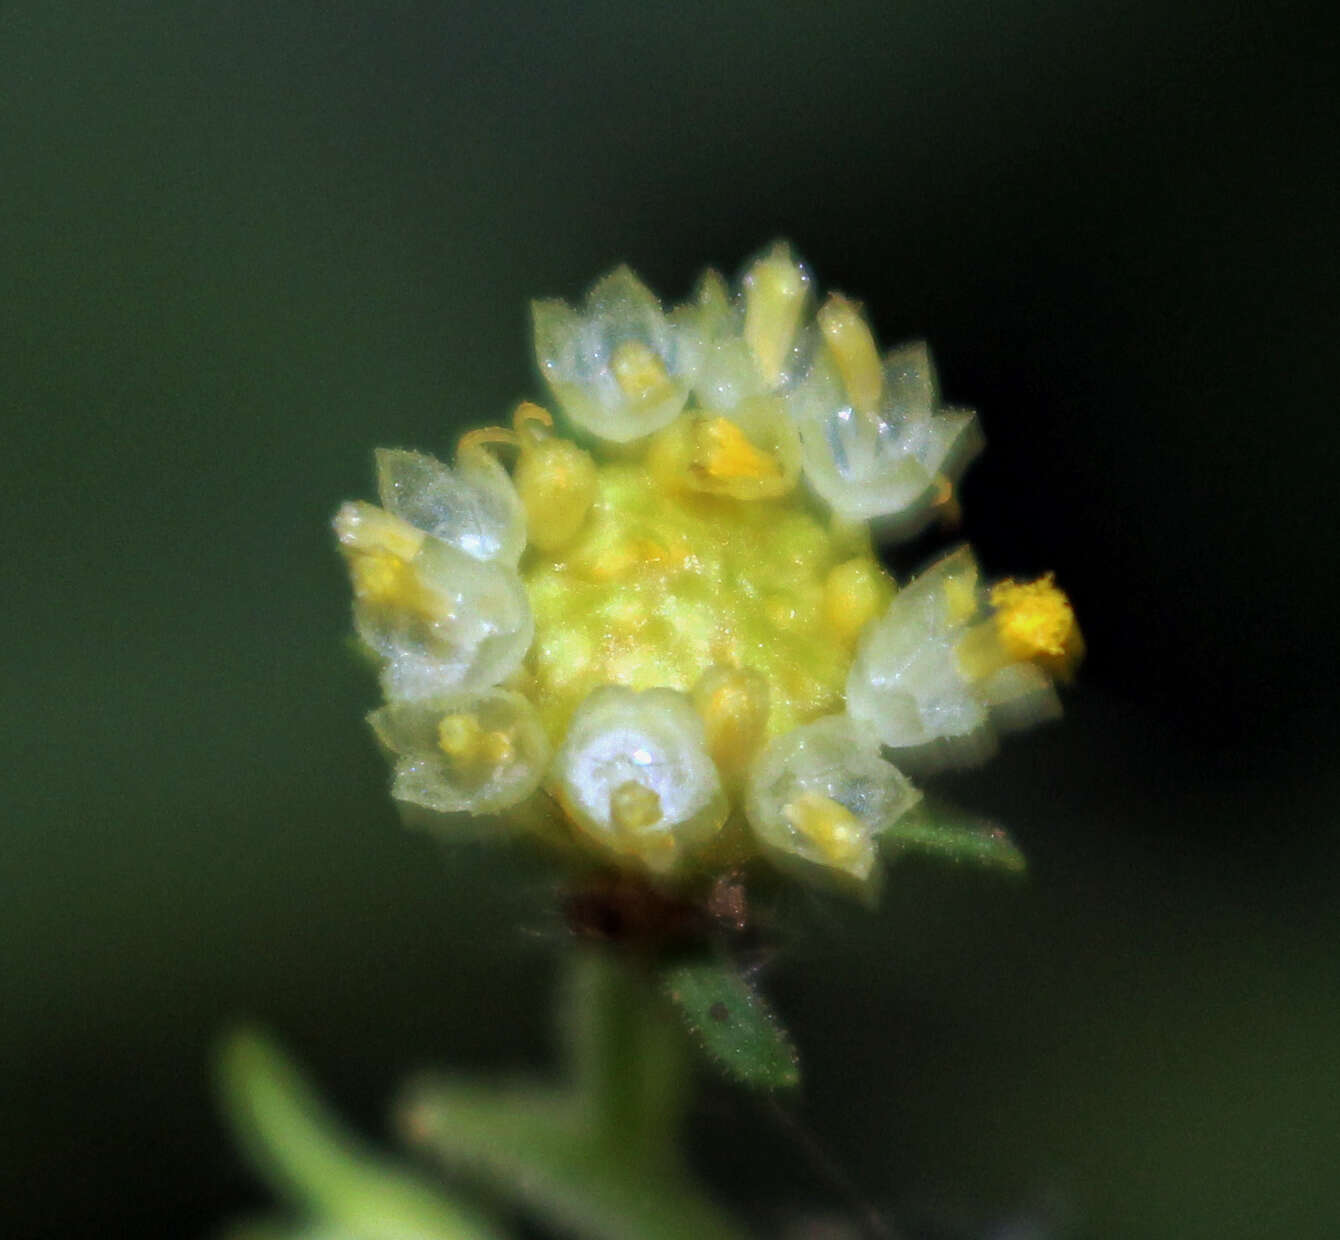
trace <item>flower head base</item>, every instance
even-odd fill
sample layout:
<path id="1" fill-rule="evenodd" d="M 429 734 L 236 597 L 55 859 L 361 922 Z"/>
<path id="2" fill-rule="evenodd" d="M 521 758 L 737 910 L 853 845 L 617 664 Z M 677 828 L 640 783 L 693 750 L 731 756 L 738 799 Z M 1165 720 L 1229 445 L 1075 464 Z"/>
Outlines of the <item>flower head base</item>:
<path id="1" fill-rule="evenodd" d="M 927 518 L 978 444 L 973 415 L 941 411 L 926 346 L 908 344 L 882 357 L 859 306 L 835 294 L 814 314 L 812 278 L 782 244 L 749 265 L 735 291 L 709 272 L 691 303 L 668 314 L 626 267 L 597 283 L 580 313 L 557 301 L 535 304 L 536 356 L 566 418 L 594 442 L 585 448 L 559 434 L 544 408 L 521 404 L 511 425 L 467 432 L 452 469 L 415 451 L 378 453 L 381 506 L 345 504 L 335 526 L 354 584 L 356 630 L 382 663 L 386 703 L 370 720 L 395 761 L 394 796 L 454 821 L 511 819 L 573 856 L 672 882 L 759 856 L 804 877 L 870 890 L 878 878 L 879 841 L 920 797 L 893 761 L 977 760 L 991 748 L 994 725 L 1016 726 L 1056 711 L 1052 678 L 1067 678 L 1083 648 L 1070 604 L 1050 580 L 983 587 L 969 551 L 954 552 L 900 590 L 875 556 L 870 533 L 908 533 Z"/>

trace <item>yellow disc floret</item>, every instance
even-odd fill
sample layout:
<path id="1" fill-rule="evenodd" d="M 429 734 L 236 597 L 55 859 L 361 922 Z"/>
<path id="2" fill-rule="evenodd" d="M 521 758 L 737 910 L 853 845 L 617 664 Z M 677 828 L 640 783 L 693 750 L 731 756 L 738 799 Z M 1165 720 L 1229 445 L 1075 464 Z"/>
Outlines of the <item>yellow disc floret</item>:
<path id="1" fill-rule="evenodd" d="M 626 460 L 595 465 L 594 502 L 576 534 L 556 551 L 533 545 L 520 566 L 537 627 L 528 661 L 538 710 L 555 742 L 584 695 L 603 684 L 692 691 L 710 668 L 747 675 L 699 693 L 699 704 L 725 768 L 737 764 L 768 735 L 840 708 L 856 632 L 894 588 L 869 549 L 823 520 L 800 494 L 746 500 L 681 487 L 680 476 L 657 465 L 655 442 L 646 463 Z M 719 418 L 713 467 L 724 471 L 761 469 L 758 449 L 749 446 L 733 423 Z"/>
<path id="2" fill-rule="evenodd" d="M 525 511 L 530 544 L 544 551 L 554 551 L 571 541 L 583 523 L 594 499 L 596 484 L 596 466 L 591 456 L 572 441 L 547 433 L 553 422 L 539 406 L 523 405 L 516 414 L 521 454 L 515 472 L 515 485 Z"/>
<path id="3" fill-rule="evenodd" d="M 769 684 L 761 674 L 751 669 L 717 666 L 708 669 L 695 685 L 692 695 L 695 707 L 703 721 L 709 753 L 724 776 L 734 780 L 740 779 L 763 742 L 769 713 Z"/>
<path id="4" fill-rule="evenodd" d="M 841 562 L 830 571 L 824 583 L 824 618 L 833 631 L 846 641 L 853 641 L 867 623 L 883 610 L 891 594 L 891 583 L 886 573 L 869 557 L 861 556 Z"/>

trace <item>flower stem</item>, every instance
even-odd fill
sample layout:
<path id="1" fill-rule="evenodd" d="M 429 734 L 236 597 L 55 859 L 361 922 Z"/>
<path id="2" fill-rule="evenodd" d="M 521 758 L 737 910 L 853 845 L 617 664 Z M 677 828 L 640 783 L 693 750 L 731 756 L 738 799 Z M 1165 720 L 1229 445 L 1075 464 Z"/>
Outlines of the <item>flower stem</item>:
<path id="1" fill-rule="evenodd" d="M 572 951 L 565 981 L 566 1030 L 576 1089 L 587 1110 L 588 1131 L 624 1159 L 661 1164 L 672 1159 L 690 1084 L 690 1064 L 685 1034 L 664 1001 L 642 958 L 586 947 Z"/>

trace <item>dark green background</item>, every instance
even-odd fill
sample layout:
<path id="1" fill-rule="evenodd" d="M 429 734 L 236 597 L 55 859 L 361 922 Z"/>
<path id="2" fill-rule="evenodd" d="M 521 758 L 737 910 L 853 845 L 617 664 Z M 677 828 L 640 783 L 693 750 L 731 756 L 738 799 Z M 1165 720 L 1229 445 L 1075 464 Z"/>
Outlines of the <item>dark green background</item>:
<path id="1" fill-rule="evenodd" d="M 341 498 L 369 493 L 371 448 L 388 443 L 446 452 L 459 430 L 538 392 L 526 339 L 528 297 L 574 294 L 620 258 L 674 299 L 706 261 L 731 269 L 772 236 L 791 236 L 827 284 L 864 298 L 884 339 L 927 335 L 951 400 L 978 407 L 991 445 L 965 486 L 969 531 L 993 574 L 1056 569 L 1082 613 L 1092 653 L 1063 726 L 1014 740 L 990 768 L 941 786 L 1008 821 L 1034 861 L 1025 888 L 909 865 L 894 873 L 881 914 L 817 909 L 769 982 L 804 1046 L 811 1074 L 804 1120 L 874 1199 L 943 1236 L 1039 1211 L 1094 1237 L 1332 1236 L 1340 1222 L 1335 748 L 1336 124 L 1321 6 L 1027 3 L 542 5 L 159 3 L 0 3 L 0 407 L 4 412 L 4 833 L 0 867 L 0 1157 L 13 1235 L 193 1235 L 257 1197 L 210 1110 L 205 1061 L 215 1031 L 239 1012 L 268 1021 L 311 1061 L 351 1113 L 372 1126 L 401 1071 L 428 1062 L 510 1067 L 547 1058 L 545 1014 L 558 931 L 546 878 L 487 851 L 447 857 L 398 826 L 362 717 L 374 693 L 343 647 L 348 599 L 326 523 Z M 831 1205 L 796 1153 L 740 1100 L 718 1093 L 697 1124 L 701 1158 L 726 1195 L 774 1222 L 799 1205 Z"/>

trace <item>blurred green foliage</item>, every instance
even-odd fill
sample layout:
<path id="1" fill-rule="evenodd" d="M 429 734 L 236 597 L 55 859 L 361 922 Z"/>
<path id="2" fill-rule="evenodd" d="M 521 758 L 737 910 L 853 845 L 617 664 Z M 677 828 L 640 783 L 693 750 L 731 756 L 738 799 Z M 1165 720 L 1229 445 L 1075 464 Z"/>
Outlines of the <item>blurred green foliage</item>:
<path id="1" fill-rule="evenodd" d="M 951 399 L 979 406 L 991 446 L 965 487 L 968 526 L 991 572 L 1055 570 L 1077 601 L 1092 654 L 1066 721 L 947 790 L 1010 826 L 1030 860 L 1030 883 L 972 882 L 909 860 L 893 869 L 878 916 L 819 904 L 790 910 L 768 989 L 806 1053 L 805 1121 L 875 1200 L 960 1233 L 1051 1209 L 1096 1238 L 1326 1235 L 1338 1213 L 1335 954 L 1336 652 L 1325 553 L 1333 485 L 1334 102 L 1324 41 L 1307 6 L 947 4 L 509 6 L 18 2 L 0 5 L 0 374 L 10 605 L 4 609 L 5 892 L 0 903 L 0 1146 L 15 1234 L 193 1234 L 259 1197 L 210 1112 L 206 1048 L 238 1012 L 280 1029 L 367 1129 L 403 1070 L 434 1062 L 485 1069 L 544 1062 L 557 921 L 549 884 L 520 858 L 439 851 L 395 822 L 380 761 L 359 721 L 375 694 L 344 648 L 347 600 L 326 527 L 339 499 L 368 492 L 374 444 L 438 450 L 536 388 L 525 343 L 528 298 L 567 295 L 622 258 L 671 296 L 707 260 L 731 267 L 772 235 L 792 236 L 826 280 L 866 300 L 882 338 L 930 337 Z M 694 1119 L 692 1156 L 733 1199 L 773 1219 L 831 1198 L 774 1131 L 727 1095 Z"/>

